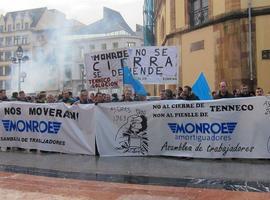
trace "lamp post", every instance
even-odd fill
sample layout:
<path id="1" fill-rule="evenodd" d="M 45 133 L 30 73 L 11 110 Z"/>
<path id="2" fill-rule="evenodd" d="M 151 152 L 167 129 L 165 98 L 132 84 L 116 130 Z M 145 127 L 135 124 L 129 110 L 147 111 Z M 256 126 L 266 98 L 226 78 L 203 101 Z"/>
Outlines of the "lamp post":
<path id="1" fill-rule="evenodd" d="M 26 76 L 26 73 L 21 73 L 21 63 L 25 62 L 25 61 L 29 60 L 29 57 L 27 56 L 23 56 L 23 48 L 20 46 L 19 45 L 16 51 L 16 57 L 12 57 L 12 59 L 11 57 L 12 63 L 18 64 L 18 92 L 21 91 L 21 82 L 22 82 L 21 78 L 23 78 L 23 80 Z"/>

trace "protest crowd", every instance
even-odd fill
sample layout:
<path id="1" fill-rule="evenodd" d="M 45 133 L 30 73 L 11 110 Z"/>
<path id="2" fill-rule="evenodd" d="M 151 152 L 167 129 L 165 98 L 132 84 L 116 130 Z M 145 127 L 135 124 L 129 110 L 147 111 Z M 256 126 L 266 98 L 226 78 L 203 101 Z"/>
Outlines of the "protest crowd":
<path id="1" fill-rule="evenodd" d="M 0 102 L 17 102 L 40 103 L 64 103 L 68 105 L 89 104 L 94 104 L 118 102 L 150 101 L 157 100 L 197 100 L 201 100 L 192 90 L 191 86 L 184 86 L 183 88 L 179 87 L 176 92 L 169 89 L 165 89 L 160 91 L 159 96 L 146 96 L 138 95 L 134 94 L 132 89 L 128 87 L 123 89 L 123 95 L 119 96 L 117 93 L 109 94 L 98 92 L 94 93 L 84 89 L 80 91 L 79 97 L 74 97 L 72 93 L 68 90 L 63 90 L 62 93 L 56 96 L 43 91 L 39 92 L 36 96 L 32 96 L 26 95 L 24 91 L 13 92 L 11 97 L 7 97 L 5 89 L 0 90 Z M 265 94 L 262 88 L 258 87 L 256 89 L 253 93 L 246 84 L 241 85 L 241 87 L 230 92 L 225 81 L 221 81 L 219 85 L 219 90 L 217 91 L 210 92 L 213 100 L 217 99 L 230 98 L 243 98 L 255 96 L 270 96 L 270 93 Z M 2 151 L 11 150 L 32 151 L 36 152 L 41 150 L 33 149 L 26 149 L 14 147 L 0 147 Z M 47 152 L 46 150 L 41 152 Z"/>
<path id="2" fill-rule="evenodd" d="M 191 86 L 184 86 L 183 88 L 179 87 L 177 91 L 173 91 L 169 89 L 160 90 L 159 97 L 151 98 L 151 96 L 142 96 L 132 92 L 132 89 L 128 88 L 125 88 L 122 96 L 120 96 L 116 93 L 111 94 L 98 92 L 89 92 L 85 89 L 80 92 L 79 96 L 73 96 L 72 92 L 68 90 L 64 90 L 61 94 L 57 95 L 47 94 L 46 90 L 40 92 L 35 96 L 28 96 L 24 91 L 14 92 L 12 93 L 11 97 L 7 97 L 5 89 L 0 90 L 0 102 L 7 101 L 17 101 L 33 103 L 60 103 L 62 102 L 70 105 L 77 104 L 89 104 L 93 103 L 97 104 L 99 103 L 122 102 L 138 101 L 157 100 L 201 100 L 192 90 Z M 213 91 L 211 95 L 213 99 L 232 98 L 242 97 L 263 96 L 270 96 L 270 91 L 265 95 L 263 88 L 257 87 L 255 91 L 251 91 L 248 86 L 249 85 L 244 84 L 239 88 L 235 89 L 231 91 L 228 90 L 226 82 L 222 81 L 219 85 L 219 91 Z"/>

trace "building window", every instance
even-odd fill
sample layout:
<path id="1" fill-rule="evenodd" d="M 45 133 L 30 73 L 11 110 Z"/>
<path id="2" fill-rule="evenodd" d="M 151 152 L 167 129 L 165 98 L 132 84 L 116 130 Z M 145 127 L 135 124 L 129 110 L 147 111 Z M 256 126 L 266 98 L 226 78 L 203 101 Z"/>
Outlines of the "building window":
<path id="1" fill-rule="evenodd" d="M 0 32 L 3 32 L 4 30 L 4 26 L 2 24 L 0 27 Z"/>
<path id="2" fill-rule="evenodd" d="M 196 26 L 205 23 L 208 19 L 208 0 L 191 0 L 190 9 L 190 25 L 192 26 Z"/>
<path id="3" fill-rule="evenodd" d="M 91 51 L 95 50 L 95 45 L 90 45 L 90 49 Z"/>
<path id="4" fill-rule="evenodd" d="M 0 52 L 0 61 L 4 61 L 4 52 Z"/>
<path id="5" fill-rule="evenodd" d="M 15 36 L 14 39 L 14 45 L 19 45 L 20 43 L 20 41 L 21 37 L 19 36 Z"/>
<path id="6" fill-rule="evenodd" d="M 27 29 L 25 30 L 29 29 L 29 23 L 25 23 L 25 25 L 24 29 Z"/>
<path id="7" fill-rule="evenodd" d="M 136 43 L 134 42 L 127 42 L 127 47 L 131 47 L 136 46 Z"/>
<path id="8" fill-rule="evenodd" d="M 11 37 L 6 37 L 6 46 L 11 46 L 12 44 L 12 37 L 10 36 Z"/>
<path id="9" fill-rule="evenodd" d="M 113 49 L 117 49 L 118 47 L 118 42 L 114 42 L 113 45 Z"/>
<path id="10" fill-rule="evenodd" d="M 0 76 L 4 76 L 4 66 L 0 66 Z"/>
<path id="11" fill-rule="evenodd" d="M 4 89 L 4 80 L 0 80 L 0 89 Z"/>
<path id="12" fill-rule="evenodd" d="M 0 47 L 3 47 L 4 45 L 4 38 L 0 38 Z"/>
<path id="13" fill-rule="evenodd" d="M 5 80 L 0 80 L 0 89 L 3 89 L 7 90 L 11 89 L 11 81 L 9 80 L 3 81 Z"/>
<path id="14" fill-rule="evenodd" d="M 11 32 L 12 30 L 12 25 L 10 23 L 8 26 L 8 32 Z"/>
<path id="15" fill-rule="evenodd" d="M 102 44 L 101 47 L 102 50 L 106 50 L 107 48 L 107 44 Z"/>
<path id="16" fill-rule="evenodd" d="M 22 44 L 28 44 L 28 36 L 22 36 Z"/>
<path id="17" fill-rule="evenodd" d="M 66 52 L 65 50 L 64 57 L 65 61 L 72 61 L 72 48 L 68 47 L 66 47 Z M 56 50 L 54 49 L 50 56 L 51 57 L 53 57 L 55 61 L 53 62 L 56 62 L 56 53 L 55 55 Z M 79 48 L 79 56 L 84 53 L 82 49 Z"/>
<path id="18" fill-rule="evenodd" d="M 8 51 L 6 52 L 5 53 L 5 61 L 10 61 L 11 57 L 11 53 L 12 52 Z"/>
<path id="19" fill-rule="evenodd" d="M 84 47 L 79 47 L 79 57 L 81 60 L 84 56 Z"/>
<path id="20" fill-rule="evenodd" d="M 65 80 L 71 80 L 72 76 L 71 67 L 70 65 L 65 65 L 64 68 L 65 66 L 65 71 L 64 69 L 65 75 Z"/>
<path id="21" fill-rule="evenodd" d="M 21 25 L 22 24 L 18 23 L 16 25 L 16 30 L 20 30 L 21 29 Z"/>
<path id="22" fill-rule="evenodd" d="M 11 72 L 11 70 L 10 66 L 0 66 L 0 76 L 9 76 Z"/>
<path id="23" fill-rule="evenodd" d="M 10 76 L 11 74 L 11 66 L 5 66 L 5 76 Z"/>
<path id="24" fill-rule="evenodd" d="M 11 88 L 11 80 L 6 80 L 5 83 L 5 90 L 10 90 Z"/>

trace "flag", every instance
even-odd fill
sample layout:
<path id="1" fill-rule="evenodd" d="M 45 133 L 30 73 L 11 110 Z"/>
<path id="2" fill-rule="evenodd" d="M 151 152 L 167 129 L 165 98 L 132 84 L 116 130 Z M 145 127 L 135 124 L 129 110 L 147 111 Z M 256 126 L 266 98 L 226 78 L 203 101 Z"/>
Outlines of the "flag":
<path id="1" fill-rule="evenodd" d="M 142 83 L 141 85 L 141 82 L 135 79 L 134 78 L 131 73 L 128 67 L 123 67 L 123 83 L 126 84 L 130 84 L 133 88 L 136 94 L 143 96 L 147 96 L 147 93 L 143 85 Z"/>
<path id="2" fill-rule="evenodd" d="M 192 87 L 192 91 L 198 96 L 200 100 L 211 100 L 213 99 L 210 88 L 206 79 L 203 73 L 201 73 L 199 77 L 196 81 Z"/>

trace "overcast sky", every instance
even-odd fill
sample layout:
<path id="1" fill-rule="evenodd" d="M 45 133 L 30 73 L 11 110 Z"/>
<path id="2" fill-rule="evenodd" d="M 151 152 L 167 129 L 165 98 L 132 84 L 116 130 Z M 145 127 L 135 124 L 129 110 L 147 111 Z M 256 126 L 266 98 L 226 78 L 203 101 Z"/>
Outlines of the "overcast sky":
<path id="1" fill-rule="evenodd" d="M 134 31 L 135 27 L 135 24 L 143 24 L 143 0 L 0 0 L 0 14 L 4 14 L 7 12 L 22 10 L 41 7 L 47 7 L 50 9 L 56 9 L 61 11 L 65 13 L 68 19 L 72 18 L 77 20 L 85 24 L 89 24 L 102 18 L 103 10 L 104 6 L 111 8 L 120 12 L 124 18 Z"/>

